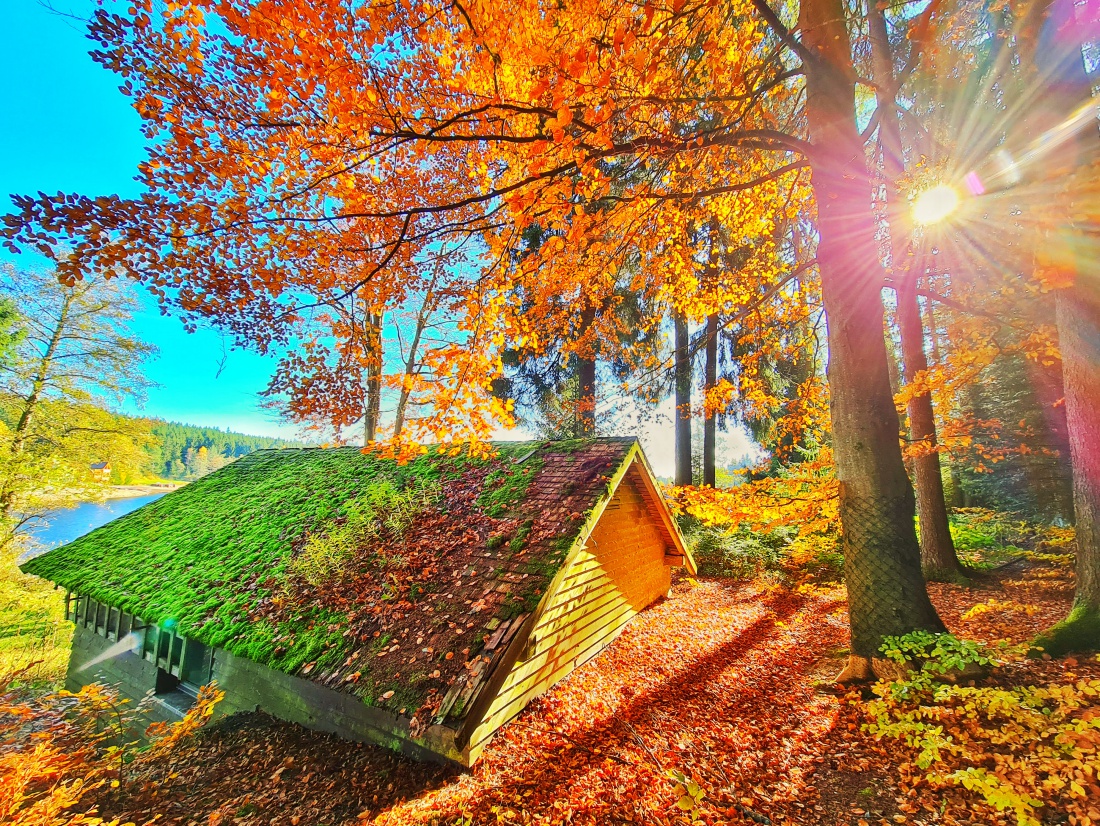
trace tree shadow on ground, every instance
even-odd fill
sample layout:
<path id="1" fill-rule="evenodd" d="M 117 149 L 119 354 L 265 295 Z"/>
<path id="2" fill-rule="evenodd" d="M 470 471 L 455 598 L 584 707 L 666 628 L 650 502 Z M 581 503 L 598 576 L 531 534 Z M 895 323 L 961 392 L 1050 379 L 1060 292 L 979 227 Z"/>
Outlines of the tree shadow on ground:
<path id="1" fill-rule="evenodd" d="M 702 783 L 715 809 L 726 805 L 765 815 L 782 801 L 797 798 L 814 765 L 814 747 L 836 720 L 838 699 L 815 693 L 811 673 L 823 653 L 845 640 L 845 623 L 828 615 L 841 605 L 837 592 L 809 595 L 755 585 L 713 580 L 680 585 L 672 598 L 636 616 L 614 644 L 542 697 L 499 733 L 471 772 L 417 763 L 380 747 L 352 743 L 255 713 L 229 718 L 156 763 L 137 761 L 118 795 L 101 799 L 101 814 L 144 823 L 156 813 L 165 824 L 285 823 L 294 826 L 359 822 L 394 824 L 518 823 L 536 819 L 548 823 L 679 822 L 674 786 L 665 772 L 681 770 Z"/>
<path id="2" fill-rule="evenodd" d="M 758 811 L 741 802 L 741 797 L 762 808 L 769 803 L 767 788 L 780 781 L 797 784 L 811 766 L 796 766 L 799 748 L 808 738 L 822 735 L 835 715 L 836 700 L 815 696 L 809 672 L 824 650 L 804 639 L 825 626 L 818 615 L 840 603 L 781 590 L 752 596 L 743 585 L 709 582 L 639 616 L 612 648 L 570 677 L 503 730 L 473 772 L 474 783 L 442 789 L 383 814 L 378 823 L 491 822 L 508 810 L 553 822 L 592 823 L 662 821 L 677 797 L 666 772 L 679 769 L 703 782 L 716 803 Z M 817 625 L 811 629 L 801 627 L 811 612 Z M 759 800 L 753 788 L 766 788 Z"/>

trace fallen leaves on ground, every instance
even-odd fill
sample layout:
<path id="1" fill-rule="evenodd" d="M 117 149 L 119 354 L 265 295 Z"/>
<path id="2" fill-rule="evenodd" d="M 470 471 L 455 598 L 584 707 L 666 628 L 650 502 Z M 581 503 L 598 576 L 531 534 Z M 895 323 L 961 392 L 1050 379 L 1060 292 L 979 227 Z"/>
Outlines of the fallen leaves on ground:
<path id="1" fill-rule="evenodd" d="M 843 589 L 815 586 L 793 590 L 766 582 L 682 581 L 669 598 L 636 617 L 613 645 L 542 697 L 499 733 L 474 769 L 468 772 L 413 762 L 384 749 L 345 741 L 256 714 L 236 716 L 182 745 L 167 760 L 135 762 L 122 796 L 103 803 L 103 810 L 140 823 L 158 815 L 164 824 L 352 823 L 401 824 L 531 824 L 702 823 L 847 824 L 911 823 L 978 824 L 1009 822 L 975 806 L 975 797 L 961 788 L 930 790 L 900 766 L 906 748 L 894 741 L 876 741 L 861 730 L 866 719 L 856 694 L 841 698 L 820 689 L 839 671 L 848 634 Z M 1050 566 L 1034 565 L 985 576 L 975 589 L 933 585 L 933 597 L 949 625 L 964 635 L 995 611 L 979 612 L 969 624 L 958 619 L 975 605 L 993 599 L 1039 607 L 1010 619 L 1039 626 L 1067 612 L 1070 596 L 1060 587 L 1048 587 Z M 1037 661 L 1019 666 L 1021 679 L 1039 681 L 1061 677 L 1066 663 Z M 679 776 L 696 783 L 701 794 L 686 804 Z"/>

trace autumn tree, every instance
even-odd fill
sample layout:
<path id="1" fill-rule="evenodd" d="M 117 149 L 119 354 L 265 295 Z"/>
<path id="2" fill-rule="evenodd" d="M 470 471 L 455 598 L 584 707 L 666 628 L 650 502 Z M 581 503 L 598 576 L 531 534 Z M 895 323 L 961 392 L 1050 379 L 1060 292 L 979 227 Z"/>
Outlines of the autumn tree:
<path id="1" fill-rule="evenodd" d="M 20 270 L 7 266 L 0 274 L 0 294 L 15 307 L 19 335 L 10 361 L 0 364 L 0 542 L 5 546 L 45 511 L 94 494 L 104 483 L 89 474 L 89 463 L 115 458 L 121 465 L 128 455 L 135 466 L 141 462 L 140 446 L 147 437 L 147 428 L 139 421 L 113 416 L 102 405 L 140 396 L 149 385 L 140 372 L 142 363 L 156 351 L 133 335 L 128 326 L 139 304 L 130 284 L 123 280 L 88 279 L 73 286 L 61 285 L 52 271 Z"/>
<path id="2" fill-rule="evenodd" d="M 877 99 L 878 131 L 877 143 L 886 202 L 886 222 L 889 233 L 889 266 L 896 297 L 896 318 L 900 339 L 905 383 L 912 386 L 921 380 L 928 368 L 925 350 L 925 334 L 918 297 L 918 287 L 921 275 L 910 249 L 911 226 L 908 216 L 908 205 L 901 194 L 900 185 L 906 173 L 906 157 L 913 154 L 903 144 L 901 123 L 902 111 L 895 100 L 911 61 L 898 61 L 896 42 L 910 43 L 911 56 L 916 56 L 927 34 L 932 6 L 913 24 L 913 38 L 898 37 L 893 44 L 889 35 L 885 10 L 875 2 L 867 5 L 867 22 L 872 71 Z M 922 567 L 926 580 L 955 579 L 962 575 L 962 568 L 955 551 L 949 527 L 939 455 L 935 419 L 930 392 L 918 390 L 910 394 L 908 406 L 909 445 L 919 520 Z"/>
<path id="3" fill-rule="evenodd" d="M 452 256 L 438 253 L 425 256 L 415 274 L 410 276 L 399 293 L 361 289 L 350 292 L 340 287 L 327 293 L 315 287 L 309 303 L 300 304 L 277 322 L 285 339 L 274 374 L 264 392 L 265 405 L 308 432 L 341 441 L 352 439 L 368 444 L 382 439 L 401 439 L 410 420 L 415 420 L 424 406 L 423 397 L 435 380 L 431 363 L 432 355 L 453 343 L 454 337 L 444 316 L 456 297 L 454 278 L 448 280 L 444 271 L 455 262 Z"/>
<path id="4" fill-rule="evenodd" d="M 1095 7 L 1081 9 L 1085 19 L 1078 20 L 1074 4 L 1065 0 L 1038 3 L 1043 13 L 1033 55 L 1048 92 L 1044 95 L 1030 126 L 1033 139 L 1039 142 L 1057 140 L 1063 144 L 1056 153 L 1048 148 L 1039 170 L 1050 180 L 1066 180 L 1060 194 L 1070 210 L 1051 209 L 1044 222 L 1046 235 L 1039 263 L 1056 283 L 1057 323 L 1065 389 L 1065 399 L 1072 463 L 1077 555 L 1075 600 L 1070 615 L 1040 640 L 1053 654 L 1071 650 L 1094 650 L 1100 647 L 1100 406 L 1100 282 L 1087 270 L 1090 258 L 1083 243 L 1087 228 L 1081 216 L 1097 215 L 1096 178 L 1100 162 L 1100 135 L 1097 131 L 1091 84 L 1085 73 L 1082 46 L 1089 31 L 1095 32 L 1100 24 Z"/>
<path id="5" fill-rule="evenodd" d="M 135 198 L 68 196 L 18 197 L 5 234 L 15 248 L 71 240 L 72 255 L 57 265 L 69 284 L 96 271 L 120 272 L 143 282 L 168 305 L 187 316 L 209 317 L 261 350 L 281 340 L 314 285 L 344 292 L 399 290 L 433 242 L 477 238 L 480 271 L 464 295 L 456 324 L 464 338 L 433 356 L 432 413 L 408 437 L 483 438 L 510 413 L 491 393 L 502 349 L 517 340 L 539 352 L 561 334 L 553 298 L 571 292 L 596 307 L 613 291 L 606 277 L 639 251 L 662 268 L 641 267 L 634 287 L 650 294 L 682 294 L 698 266 L 689 229 L 717 220 L 736 237 L 756 238 L 805 209 L 810 188 L 816 199 L 817 261 L 828 328 L 830 397 L 853 633 L 853 666 L 845 677 L 867 677 L 883 636 L 919 628 L 942 629 L 924 589 L 913 519 L 913 494 L 903 467 L 887 367 L 869 174 L 855 117 L 855 81 L 844 8 L 840 0 L 805 0 L 795 33 L 764 0 L 721 5 L 634 6 L 603 0 L 492 6 L 425 2 L 409 5 L 285 3 L 276 16 L 247 0 L 176 3 L 156 12 L 144 1 L 95 12 L 90 30 L 99 62 L 120 74 L 152 140 L 138 174 L 145 191 Z M 525 228 L 536 221 L 555 237 L 516 266 L 509 257 Z M 506 299 L 518 283 L 540 298 L 523 314 Z M 774 284 L 798 264 L 775 259 L 768 277 Z"/>
<path id="6" fill-rule="evenodd" d="M 0 302 L 0 365 L 10 364 L 13 357 L 16 345 L 24 335 L 23 331 L 17 325 L 18 315 L 14 302 L 8 298 L 2 298 Z"/>

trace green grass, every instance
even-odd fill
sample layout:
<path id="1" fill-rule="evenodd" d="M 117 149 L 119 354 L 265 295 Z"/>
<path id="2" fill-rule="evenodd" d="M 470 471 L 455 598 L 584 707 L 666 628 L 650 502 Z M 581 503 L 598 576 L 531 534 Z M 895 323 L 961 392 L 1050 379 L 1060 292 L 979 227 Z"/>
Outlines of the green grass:
<path id="1" fill-rule="evenodd" d="M 64 593 L 43 580 L 21 573 L 16 564 L 15 547 L 0 552 L 0 686 L 12 684 L 22 687 L 49 689 L 57 687 L 63 682 L 69 657 L 73 626 L 64 619 Z"/>

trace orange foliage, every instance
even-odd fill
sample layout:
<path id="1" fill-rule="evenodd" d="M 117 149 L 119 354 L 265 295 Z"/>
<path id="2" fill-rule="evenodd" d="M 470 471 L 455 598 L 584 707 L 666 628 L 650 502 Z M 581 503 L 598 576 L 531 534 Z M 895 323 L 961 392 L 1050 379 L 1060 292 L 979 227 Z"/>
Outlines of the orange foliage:
<path id="1" fill-rule="evenodd" d="M 100 684 L 91 684 L 74 693 L 64 690 L 29 700 L 9 690 L 0 696 L 0 821 L 11 826 L 120 826 L 118 818 L 108 822 L 98 815 L 96 801 L 108 790 L 120 789 L 125 783 L 124 769 L 126 753 L 134 748 L 127 738 L 140 710 L 127 709 L 127 701 Z M 160 723 L 150 727 L 146 735 L 152 740 L 151 755 L 163 755 L 199 728 L 210 718 L 214 706 L 224 695 L 213 684 L 202 688 L 198 700 L 179 722 L 169 724 Z"/>
<path id="2" fill-rule="evenodd" d="M 385 374 L 385 386 L 410 388 L 431 412 L 408 423 L 403 439 L 486 438 L 496 425 L 511 423 L 510 409 L 492 393 L 504 347 L 583 354 L 598 346 L 645 369 L 662 356 L 623 350 L 623 321 L 614 310 L 625 288 L 655 307 L 678 309 L 691 317 L 814 312 L 816 285 L 800 250 L 784 253 L 783 229 L 807 210 L 808 188 L 799 115 L 801 84 L 752 2 L 628 6 L 609 0 L 516 4 L 420 2 L 398 6 L 344 1 L 279 3 L 277 15 L 256 0 L 190 0 L 166 5 L 141 0 L 97 10 L 91 28 L 96 60 L 119 75 L 152 143 L 137 175 L 146 191 L 134 199 L 64 195 L 17 198 L 18 213 L 5 219 L 8 246 L 52 255 L 66 280 L 107 272 L 140 280 L 166 305 L 190 319 L 211 318 L 245 345 L 265 350 L 296 342 L 295 354 L 285 359 L 275 389 L 292 400 L 296 417 L 346 424 L 362 414 L 361 374 L 376 360 L 362 318 L 398 311 L 431 280 L 450 319 L 448 341 L 425 350 L 420 370 Z M 525 230 L 539 227 L 545 241 L 521 255 Z M 596 312 L 590 329 L 579 328 L 574 317 L 588 307 Z M 766 340 L 770 326 L 763 320 L 751 334 Z M 713 265 L 699 263 L 705 247 Z"/>

